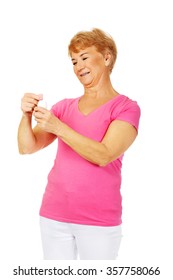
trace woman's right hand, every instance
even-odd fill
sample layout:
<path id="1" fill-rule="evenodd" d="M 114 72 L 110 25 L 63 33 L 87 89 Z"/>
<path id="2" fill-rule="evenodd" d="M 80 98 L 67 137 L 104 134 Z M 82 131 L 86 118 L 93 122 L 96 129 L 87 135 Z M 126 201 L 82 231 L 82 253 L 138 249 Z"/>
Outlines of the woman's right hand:
<path id="1" fill-rule="evenodd" d="M 41 94 L 25 93 L 21 100 L 21 109 L 23 113 L 28 115 L 32 115 L 32 113 L 34 109 L 37 105 L 39 101 L 43 99 L 43 95 Z"/>

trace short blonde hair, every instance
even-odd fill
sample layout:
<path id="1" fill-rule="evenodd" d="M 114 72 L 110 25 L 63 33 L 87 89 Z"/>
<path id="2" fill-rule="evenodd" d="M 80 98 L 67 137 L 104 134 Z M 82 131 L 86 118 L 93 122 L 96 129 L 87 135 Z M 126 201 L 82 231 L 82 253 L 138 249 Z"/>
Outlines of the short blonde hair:
<path id="1" fill-rule="evenodd" d="M 110 72 L 112 72 L 117 56 L 117 48 L 115 43 L 112 37 L 108 34 L 101 30 L 97 28 L 94 28 L 90 31 L 81 31 L 79 32 L 72 38 L 68 47 L 68 53 L 71 57 L 72 52 L 77 53 L 81 50 L 82 50 L 88 47 L 95 46 L 98 52 L 102 53 L 104 56 L 105 51 L 109 51 L 111 54 L 112 60 L 111 58 L 110 68 Z"/>

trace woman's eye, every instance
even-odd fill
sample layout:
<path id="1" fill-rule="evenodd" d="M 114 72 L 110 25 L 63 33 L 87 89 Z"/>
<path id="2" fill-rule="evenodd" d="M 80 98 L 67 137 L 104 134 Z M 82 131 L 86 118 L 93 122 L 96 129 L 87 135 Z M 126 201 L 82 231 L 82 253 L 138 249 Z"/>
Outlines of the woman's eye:
<path id="1" fill-rule="evenodd" d="M 77 61 L 72 61 L 73 66 L 77 65 Z M 89 58 L 87 57 L 83 57 L 82 60 L 84 61 L 85 60 Z"/>

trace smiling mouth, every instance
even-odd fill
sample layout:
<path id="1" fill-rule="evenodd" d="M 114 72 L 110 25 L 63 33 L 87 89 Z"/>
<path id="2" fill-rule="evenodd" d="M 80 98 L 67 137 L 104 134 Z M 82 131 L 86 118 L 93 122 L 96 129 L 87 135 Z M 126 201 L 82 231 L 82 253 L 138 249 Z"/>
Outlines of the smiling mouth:
<path id="1" fill-rule="evenodd" d="M 90 73 L 91 72 L 86 72 L 82 74 L 81 73 L 80 77 L 86 76 L 86 75 Z"/>

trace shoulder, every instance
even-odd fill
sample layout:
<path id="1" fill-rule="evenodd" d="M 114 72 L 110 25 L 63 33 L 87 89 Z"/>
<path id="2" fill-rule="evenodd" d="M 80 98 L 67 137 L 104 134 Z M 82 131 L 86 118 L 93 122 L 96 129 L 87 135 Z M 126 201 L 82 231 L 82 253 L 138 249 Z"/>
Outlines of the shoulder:
<path id="1" fill-rule="evenodd" d="M 114 102 L 112 110 L 112 115 L 111 113 L 112 120 L 122 120 L 127 121 L 138 127 L 139 123 L 140 116 L 141 114 L 141 110 L 139 105 L 137 101 L 132 99 L 125 95 L 119 95 L 117 99 L 117 102 Z"/>
<path id="2" fill-rule="evenodd" d="M 123 109 L 123 108 L 127 108 L 134 107 L 140 108 L 137 101 L 132 99 L 129 97 L 125 95 L 121 94 L 120 93 L 117 99 L 118 103 L 117 101 L 117 107 L 119 107 Z"/>
<path id="3" fill-rule="evenodd" d="M 120 113 L 124 111 L 131 110 L 135 110 L 139 112 L 140 114 L 140 107 L 137 101 L 132 99 L 125 95 L 121 94 L 119 94 L 115 100 L 112 105 L 112 111 L 118 115 Z"/>

